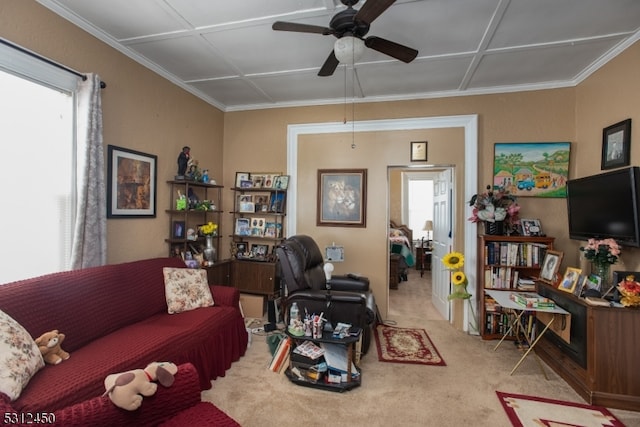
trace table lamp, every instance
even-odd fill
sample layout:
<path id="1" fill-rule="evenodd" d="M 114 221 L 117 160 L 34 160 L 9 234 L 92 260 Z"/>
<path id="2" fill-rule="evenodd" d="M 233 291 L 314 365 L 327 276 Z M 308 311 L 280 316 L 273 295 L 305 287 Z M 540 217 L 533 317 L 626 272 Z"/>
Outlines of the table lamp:
<path id="1" fill-rule="evenodd" d="M 423 231 L 427 231 L 427 241 L 429 246 L 430 246 L 429 242 L 431 241 L 430 237 L 430 233 L 433 229 L 433 221 L 431 220 L 426 220 L 423 229 Z"/>

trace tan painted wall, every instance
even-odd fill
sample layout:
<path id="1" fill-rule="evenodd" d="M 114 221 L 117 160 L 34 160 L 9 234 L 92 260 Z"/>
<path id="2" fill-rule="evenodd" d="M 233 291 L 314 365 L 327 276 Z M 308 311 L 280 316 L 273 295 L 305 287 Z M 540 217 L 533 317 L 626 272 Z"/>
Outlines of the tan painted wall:
<path id="1" fill-rule="evenodd" d="M 191 146 L 193 156 L 204 166 L 209 168 L 211 178 L 222 181 L 222 157 L 223 113 L 113 49 L 32 0 L 1 0 L 0 5 L 0 36 L 78 71 L 98 73 L 108 87 L 102 91 L 104 143 L 158 155 L 157 219 L 112 219 L 108 221 L 108 262 L 112 263 L 168 255 L 168 246 L 164 241 L 169 231 L 169 220 L 165 212 L 169 203 L 169 191 L 166 181 L 174 176 L 177 170 L 177 157 L 183 145 Z"/>
<path id="2" fill-rule="evenodd" d="M 579 177 L 601 173 L 602 129 L 628 118 L 632 118 L 630 162 L 632 166 L 640 165 L 640 150 L 637 145 L 640 138 L 640 80 L 637 73 L 640 68 L 640 41 L 636 43 L 611 61 L 578 86 L 576 92 L 576 140 L 583 149 L 578 149 L 573 157 L 571 177 Z M 612 270 L 631 271 L 640 271 L 640 249 L 623 248 L 620 264 L 616 264 Z M 572 265 L 579 265 L 578 252 L 579 242 L 573 242 L 573 248 L 570 253 L 573 257 Z M 586 268 L 583 261 L 581 267 Z"/>

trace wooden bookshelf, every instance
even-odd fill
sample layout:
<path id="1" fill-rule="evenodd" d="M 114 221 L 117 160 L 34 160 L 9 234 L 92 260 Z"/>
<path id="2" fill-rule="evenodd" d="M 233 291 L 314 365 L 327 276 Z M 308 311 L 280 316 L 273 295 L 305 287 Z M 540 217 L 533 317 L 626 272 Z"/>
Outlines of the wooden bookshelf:
<path id="1" fill-rule="evenodd" d="M 504 291 L 511 291 L 522 290 L 517 288 L 517 281 L 521 278 L 538 278 L 546 250 L 553 250 L 554 237 L 546 237 L 504 236 L 491 235 L 480 235 L 479 240 L 479 274 L 480 290 L 478 294 L 479 322 L 480 334 L 483 339 L 500 339 L 508 329 L 510 313 L 504 311 L 490 296 L 485 294 L 484 289 Z"/>

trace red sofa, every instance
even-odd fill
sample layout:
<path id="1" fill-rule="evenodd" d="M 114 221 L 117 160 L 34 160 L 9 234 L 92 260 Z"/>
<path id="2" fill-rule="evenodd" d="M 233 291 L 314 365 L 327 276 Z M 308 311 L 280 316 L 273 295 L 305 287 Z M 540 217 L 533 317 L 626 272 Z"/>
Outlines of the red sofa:
<path id="1" fill-rule="evenodd" d="M 125 411 L 112 404 L 108 397 L 101 396 L 49 413 L 24 413 L 15 412 L 5 395 L 0 394 L 0 412 L 4 414 L 3 425 L 32 425 L 36 423 L 62 427 L 111 426 L 144 426 L 181 427 L 187 425 L 198 426 L 209 425 L 219 427 L 239 427 L 238 423 L 209 402 L 202 402 L 198 374 L 194 366 L 188 363 L 179 365 L 173 385 L 167 388 L 159 386 L 157 392 L 152 396 L 144 398 L 142 406 L 137 411 Z"/>
<path id="2" fill-rule="evenodd" d="M 245 353 L 248 337 L 239 306 L 239 293 L 235 288 L 211 285 L 215 305 L 175 314 L 168 314 L 164 288 L 163 267 L 186 267 L 178 258 L 157 258 L 151 259 L 47 275 L 0 286 L 0 309 L 17 321 L 35 338 L 52 329 L 57 329 L 67 336 L 61 347 L 72 356 L 58 365 L 46 365 L 33 376 L 18 398 L 9 404 L 14 412 L 55 412 L 101 395 L 104 391 L 103 381 L 108 374 L 144 367 L 151 361 L 170 361 L 177 364 L 193 363 L 199 376 L 200 389 L 211 389 L 211 380 L 224 375 L 226 370 Z"/>

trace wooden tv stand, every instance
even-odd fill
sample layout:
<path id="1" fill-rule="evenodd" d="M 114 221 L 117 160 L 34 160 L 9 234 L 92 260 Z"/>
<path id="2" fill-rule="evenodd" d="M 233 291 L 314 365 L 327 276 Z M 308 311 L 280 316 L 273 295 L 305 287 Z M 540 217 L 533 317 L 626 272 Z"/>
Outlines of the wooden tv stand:
<path id="1" fill-rule="evenodd" d="M 638 369 L 638 358 L 640 354 L 640 309 L 600 307 L 588 305 L 581 299 L 552 288 L 552 292 L 560 292 L 586 307 L 586 339 L 587 359 L 586 368 L 575 362 L 558 346 L 544 336 L 535 348 L 536 354 L 544 361 L 578 393 L 590 404 L 627 410 L 640 411 L 640 369 Z M 551 287 L 538 282 L 538 286 Z"/>

